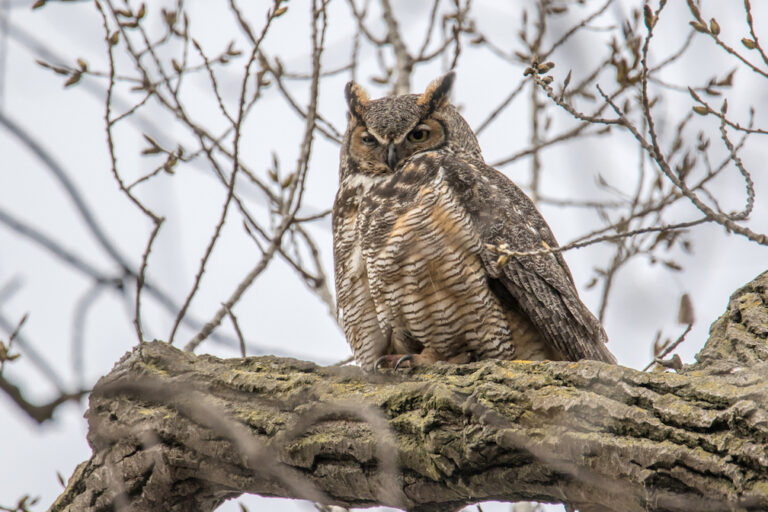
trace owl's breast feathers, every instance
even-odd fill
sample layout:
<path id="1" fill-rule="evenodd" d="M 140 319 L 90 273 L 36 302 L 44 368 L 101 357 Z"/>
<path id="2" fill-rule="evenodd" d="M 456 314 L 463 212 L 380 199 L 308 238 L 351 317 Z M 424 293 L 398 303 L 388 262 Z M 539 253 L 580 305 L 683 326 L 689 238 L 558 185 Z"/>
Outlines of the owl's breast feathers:
<path id="1" fill-rule="evenodd" d="M 614 361 L 604 345 L 605 336 L 601 326 L 580 301 L 567 266 L 559 253 L 513 257 L 501 268 L 496 254 L 487 247 L 504 243 L 513 251 L 529 251 L 558 246 L 549 228 L 527 196 L 502 174 L 479 161 L 467 162 L 447 152 L 436 151 L 413 156 L 398 172 L 379 178 L 358 178 L 341 186 L 334 209 L 334 230 L 338 300 L 345 331 L 359 361 L 368 368 L 379 355 L 429 349 L 447 360 L 468 353 L 469 359 L 493 357 L 507 359 L 591 359 Z"/>
<path id="2" fill-rule="evenodd" d="M 606 335 L 597 320 L 581 302 L 562 254 L 547 250 L 558 246 L 550 230 L 532 202 L 507 177 L 483 163 L 480 146 L 471 128 L 448 99 L 455 74 L 449 73 L 431 83 L 423 93 L 372 99 L 353 81 L 344 88 L 350 115 L 341 153 L 340 172 L 341 181 L 333 212 L 334 250 L 339 317 L 359 363 L 370 369 L 379 356 L 387 354 L 420 354 L 413 359 L 426 363 L 437 360 L 462 361 L 491 357 L 529 359 L 585 359 L 615 361 L 605 346 Z"/>

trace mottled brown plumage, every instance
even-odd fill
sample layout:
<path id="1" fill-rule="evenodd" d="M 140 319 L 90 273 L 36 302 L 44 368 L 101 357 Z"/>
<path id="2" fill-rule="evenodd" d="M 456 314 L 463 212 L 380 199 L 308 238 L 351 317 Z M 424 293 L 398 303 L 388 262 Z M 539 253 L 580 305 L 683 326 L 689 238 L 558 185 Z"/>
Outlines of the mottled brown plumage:
<path id="1" fill-rule="evenodd" d="M 616 361 L 605 346 L 606 336 L 598 321 L 580 301 L 569 270 L 560 252 L 510 257 L 505 263 L 491 247 L 505 244 L 511 251 L 533 251 L 558 246 L 555 238 L 530 199 L 504 175 L 485 164 L 474 133 L 448 100 L 453 73 L 434 81 L 424 93 L 370 100 L 360 86 L 350 81 L 346 89 L 350 118 L 341 153 L 340 184 L 333 211 L 334 254 L 339 318 L 358 362 L 369 370 L 383 355 L 389 364 L 404 354 L 413 354 L 415 364 L 440 360 L 463 362 L 487 358 L 540 360 L 545 359 Z"/>

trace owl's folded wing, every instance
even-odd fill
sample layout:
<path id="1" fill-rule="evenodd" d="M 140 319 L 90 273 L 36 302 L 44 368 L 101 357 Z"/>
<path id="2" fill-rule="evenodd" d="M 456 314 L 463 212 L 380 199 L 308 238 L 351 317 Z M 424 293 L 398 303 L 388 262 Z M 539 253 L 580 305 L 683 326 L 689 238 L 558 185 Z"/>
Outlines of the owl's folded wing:
<path id="1" fill-rule="evenodd" d="M 508 307 L 521 310 L 528 316 L 549 344 L 569 360 L 589 359 L 615 363 L 616 359 L 606 347 L 607 337 L 600 323 L 580 300 L 570 272 L 560 252 L 549 251 L 558 247 L 553 234 L 531 200 L 513 183 L 500 172 L 480 162 L 470 164 L 462 160 L 446 159 L 443 164 L 470 215 L 482 241 L 481 256 L 491 279 L 496 279 L 502 286 L 493 286 L 499 298 Z"/>

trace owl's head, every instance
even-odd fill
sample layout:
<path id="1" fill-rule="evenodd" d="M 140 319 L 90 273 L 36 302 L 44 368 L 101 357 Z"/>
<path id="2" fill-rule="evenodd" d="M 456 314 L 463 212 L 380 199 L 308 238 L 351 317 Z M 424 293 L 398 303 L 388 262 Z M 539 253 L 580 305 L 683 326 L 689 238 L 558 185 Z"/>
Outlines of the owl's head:
<path id="1" fill-rule="evenodd" d="M 428 151 L 443 150 L 468 158 L 482 158 L 477 140 L 468 124 L 449 101 L 449 96 L 455 75 L 451 72 L 430 83 L 424 93 L 387 97 L 371 100 L 360 85 L 352 81 L 347 84 L 345 93 L 349 109 L 349 121 L 342 148 L 341 177 L 352 172 L 368 174 L 383 174 L 396 172 L 411 156 Z"/>

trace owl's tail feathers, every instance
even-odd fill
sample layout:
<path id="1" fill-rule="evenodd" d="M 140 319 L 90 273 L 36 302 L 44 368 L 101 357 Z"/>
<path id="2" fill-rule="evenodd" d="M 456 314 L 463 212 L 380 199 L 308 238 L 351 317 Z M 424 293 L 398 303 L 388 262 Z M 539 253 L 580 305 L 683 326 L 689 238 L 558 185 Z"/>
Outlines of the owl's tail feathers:
<path id="1" fill-rule="evenodd" d="M 606 345 L 608 341 L 607 335 L 599 321 L 591 313 L 587 312 L 590 318 L 590 327 L 593 334 L 590 346 L 590 353 L 585 355 L 584 359 L 600 361 L 612 364 L 617 364 L 617 359 L 610 351 Z"/>
<path id="2" fill-rule="evenodd" d="M 617 360 L 615 356 L 610 352 L 604 342 L 601 341 L 595 344 L 595 349 L 596 357 L 592 358 L 592 357 L 588 358 L 591 359 L 596 360 L 612 364 L 617 364 Z"/>

